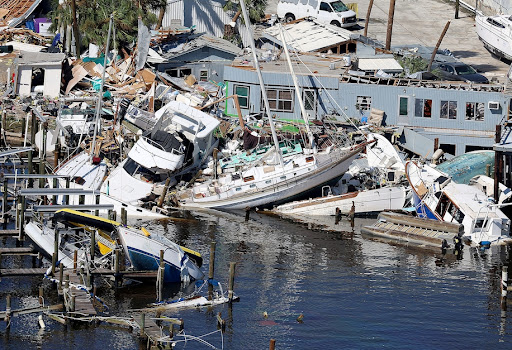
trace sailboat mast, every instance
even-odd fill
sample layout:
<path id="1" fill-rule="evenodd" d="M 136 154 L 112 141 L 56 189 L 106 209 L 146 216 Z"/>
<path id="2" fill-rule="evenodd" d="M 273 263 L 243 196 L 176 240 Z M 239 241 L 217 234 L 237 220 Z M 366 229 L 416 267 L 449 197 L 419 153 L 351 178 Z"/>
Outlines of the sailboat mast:
<path id="1" fill-rule="evenodd" d="M 102 79 L 100 85 L 100 89 L 98 95 L 98 100 L 96 108 L 96 112 L 94 126 L 94 130 L 93 139 L 90 157 L 90 162 L 94 156 L 96 140 L 98 125 L 100 119 L 102 104 L 103 91 L 105 79 L 105 74 L 106 70 L 107 60 L 109 49 L 109 44 L 113 21 L 113 14 L 111 14 L 110 17 L 108 33 L 105 51 L 105 54 L 103 68 Z"/>
<path id="2" fill-rule="evenodd" d="M 252 30 L 249 18 L 246 9 L 244 0 L 240 0 L 240 3 L 245 23 L 248 30 L 247 32 L 249 36 L 250 40 L 251 49 L 261 89 L 265 107 L 269 122 L 272 134 L 273 141 L 276 149 L 281 166 L 284 166 L 280 148 L 272 117 L 268 100 L 265 87 L 260 69 L 253 37 L 252 34 Z"/>
<path id="3" fill-rule="evenodd" d="M 280 30 L 280 34 L 283 47 L 293 81 L 295 88 L 297 99 L 298 99 L 305 125 L 311 148 L 314 148 L 314 139 L 311 131 L 309 125 L 309 119 L 305 109 L 304 105 L 299 88 L 298 81 L 294 71 L 285 39 L 283 27 L 281 23 L 278 24 Z"/>

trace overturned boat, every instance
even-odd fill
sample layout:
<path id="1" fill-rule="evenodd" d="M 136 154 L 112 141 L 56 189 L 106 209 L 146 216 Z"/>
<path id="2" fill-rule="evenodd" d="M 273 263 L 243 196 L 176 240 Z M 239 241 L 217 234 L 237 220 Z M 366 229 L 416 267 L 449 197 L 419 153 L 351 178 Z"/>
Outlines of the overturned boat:
<path id="1" fill-rule="evenodd" d="M 164 277 L 164 282 L 178 282 L 193 279 L 202 279 L 203 275 L 200 269 L 202 258 L 199 253 L 176 244 L 160 234 L 150 232 L 145 229 L 139 229 L 123 226 L 118 222 L 69 209 L 63 209 L 56 212 L 53 218 L 55 224 L 52 228 L 48 223 L 32 221 L 25 226 L 25 231 L 28 237 L 48 256 L 52 256 L 55 245 L 55 237 L 58 236 L 58 262 L 62 263 L 65 268 L 73 268 L 75 250 L 80 263 L 90 263 L 90 248 L 91 242 L 95 243 L 96 258 L 92 263 L 97 267 L 111 268 L 111 256 L 116 249 L 124 249 L 130 264 L 129 269 L 136 271 L 153 271 L 159 268 L 160 251 L 164 251 L 165 272 Z M 118 237 L 121 245 L 117 243 Z M 94 234 L 94 240 L 90 239 Z"/>
<path id="2" fill-rule="evenodd" d="M 426 165 L 420 165 L 410 160 L 406 165 L 406 175 L 412 189 L 412 198 L 418 217 L 432 219 L 440 221 L 457 223 L 463 225 L 464 229 L 463 238 L 472 244 L 484 246 L 492 244 L 507 244 L 512 243 L 510 236 L 510 221 L 493 201 L 475 186 L 454 183 L 448 175 Z"/>
<path id="3" fill-rule="evenodd" d="M 101 187 L 101 192 L 111 197 L 133 205 L 141 204 L 139 200 L 151 201 L 161 194 L 165 186 L 173 186 L 179 181 L 181 177 L 196 172 L 218 144 L 218 140 L 213 135 L 214 131 L 219 124 L 217 119 L 186 104 L 172 100 L 154 114 L 158 120 L 153 128 L 144 133 L 129 152 L 128 157 L 117 166 L 109 175 Z"/>

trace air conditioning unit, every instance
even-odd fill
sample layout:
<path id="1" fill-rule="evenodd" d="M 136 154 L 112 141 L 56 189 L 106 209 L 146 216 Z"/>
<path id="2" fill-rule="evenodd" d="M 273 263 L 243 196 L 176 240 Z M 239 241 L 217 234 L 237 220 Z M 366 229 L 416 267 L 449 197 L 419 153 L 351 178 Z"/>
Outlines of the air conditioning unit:
<path id="1" fill-rule="evenodd" d="M 500 104 L 499 102 L 489 101 L 488 104 L 488 108 L 491 110 L 498 110 L 500 108 Z"/>

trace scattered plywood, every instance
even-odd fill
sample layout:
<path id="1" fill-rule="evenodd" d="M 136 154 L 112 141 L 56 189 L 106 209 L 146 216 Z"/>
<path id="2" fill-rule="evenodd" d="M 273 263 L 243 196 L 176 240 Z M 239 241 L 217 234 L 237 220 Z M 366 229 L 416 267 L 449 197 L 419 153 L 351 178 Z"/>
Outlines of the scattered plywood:
<path id="1" fill-rule="evenodd" d="M 73 78 L 69 81 L 65 91 L 66 96 L 70 91 L 71 91 L 71 89 L 77 85 L 79 81 L 80 81 L 88 75 L 88 71 L 83 67 L 81 65 L 77 65 L 72 68 L 72 72 Z"/>

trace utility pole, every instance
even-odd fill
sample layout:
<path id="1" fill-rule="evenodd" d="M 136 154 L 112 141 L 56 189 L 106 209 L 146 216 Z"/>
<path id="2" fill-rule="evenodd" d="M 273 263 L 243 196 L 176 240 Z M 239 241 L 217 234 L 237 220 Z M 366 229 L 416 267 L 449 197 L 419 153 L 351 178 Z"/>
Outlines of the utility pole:
<path id="1" fill-rule="evenodd" d="M 370 16 L 373 5 L 374 0 L 370 0 L 368 7 L 365 24 L 364 34 L 363 34 L 366 38 L 367 36 L 367 35 L 369 23 Z"/>
<path id="2" fill-rule="evenodd" d="M 390 4 L 388 16 L 388 20 L 387 31 L 385 48 L 386 50 L 390 50 L 391 43 L 392 31 L 394 15 L 395 4 L 395 0 L 390 0 Z"/>

